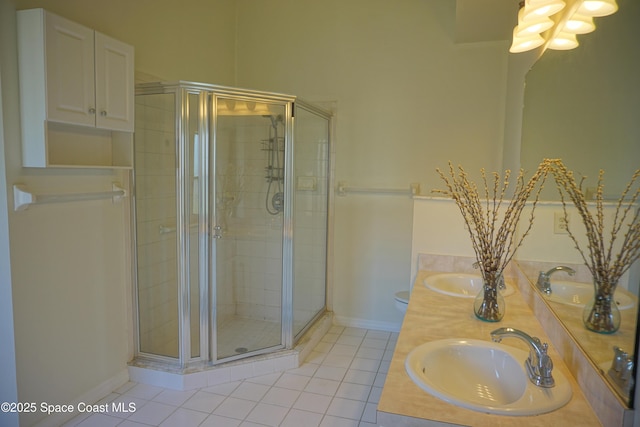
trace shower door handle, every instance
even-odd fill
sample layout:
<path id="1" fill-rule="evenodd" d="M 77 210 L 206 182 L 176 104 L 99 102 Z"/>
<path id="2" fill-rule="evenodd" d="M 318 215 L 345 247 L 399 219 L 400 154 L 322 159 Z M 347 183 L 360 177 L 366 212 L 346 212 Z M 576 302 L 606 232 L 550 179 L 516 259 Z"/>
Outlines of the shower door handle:
<path id="1" fill-rule="evenodd" d="M 218 225 L 219 226 L 214 226 L 213 229 L 214 231 L 212 237 L 216 239 L 220 239 L 222 237 L 221 233 L 222 227 Z"/>

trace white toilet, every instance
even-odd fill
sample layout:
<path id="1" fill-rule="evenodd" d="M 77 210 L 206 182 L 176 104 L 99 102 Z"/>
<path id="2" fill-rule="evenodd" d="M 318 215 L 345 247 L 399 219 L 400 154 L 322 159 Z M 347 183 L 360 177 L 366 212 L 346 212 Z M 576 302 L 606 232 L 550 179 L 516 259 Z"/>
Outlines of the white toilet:
<path id="1" fill-rule="evenodd" d="M 394 297 L 395 301 L 395 304 L 396 308 L 404 314 L 406 312 L 409 300 L 410 295 L 410 291 L 401 291 L 396 293 L 395 293 Z"/>

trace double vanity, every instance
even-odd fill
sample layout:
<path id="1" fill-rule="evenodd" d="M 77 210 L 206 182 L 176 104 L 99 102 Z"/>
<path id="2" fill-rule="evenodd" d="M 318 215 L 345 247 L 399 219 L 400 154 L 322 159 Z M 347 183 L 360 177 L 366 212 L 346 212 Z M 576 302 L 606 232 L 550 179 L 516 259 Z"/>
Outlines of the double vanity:
<path id="1" fill-rule="evenodd" d="M 473 299 L 478 285 L 469 274 L 478 275 L 471 267 L 470 258 L 420 255 L 419 269 L 378 407 L 378 424 L 385 427 L 462 425 L 467 426 L 483 426 L 518 425 L 527 426 L 578 425 L 582 426 L 625 425 L 624 414 L 605 414 L 613 423 L 609 424 L 592 404 L 592 397 L 585 394 L 574 378 L 582 375 L 564 362 L 568 349 L 564 345 L 556 351 L 555 338 L 562 326 L 538 320 L 540 302 L 533 298 L 542 298 L 542 293 L 534 292 L 528 278 L 516 264 L 511 265 L 504 274 L 506 287 L 502 292 L 506 302 L 506 314 L 500 322 L 485 322 L 476 318 L 473 312 Z M 595 399 L 608 400 L 603 395 Z"/>

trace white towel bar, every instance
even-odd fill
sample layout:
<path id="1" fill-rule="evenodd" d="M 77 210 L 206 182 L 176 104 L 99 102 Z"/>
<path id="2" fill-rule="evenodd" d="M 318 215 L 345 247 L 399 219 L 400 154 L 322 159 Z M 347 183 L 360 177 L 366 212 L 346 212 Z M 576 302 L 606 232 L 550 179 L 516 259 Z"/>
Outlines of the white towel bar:
<path id="1" fill-rule="evenodd" d="M 176 227 L 172 226 L 160 225 L 159 228 L 159 234 L 166 234 L 174 232 L 176 232 Z M 190 229 L 199 227 L 199 223 L 193 223 L 195 224 L 190 224 Z"/>
<path id="2" fill-rule="evenodd" d="M 111 198 L 114 203 L 127 196 L 126 190 L 118 185 L 120 184 L 112 183 L 112 191 L 102 192 L 76 193 L 50 194 L 35 194 L 27 190 L 24 185 L 18 184 L 13 185 L 14 201 L 14 210 L 19 211 L 27 209 L 31 205 L 35 204 L 56 203 L 107 199 Z"/>
<path id="3" fill-rule="evenodd" d="M 341 196 L 345 196 L 349 193 L 362 193 L 383 194 L 409 195 L 410 197 L 420 195 L 420 183 L 411 183 L 409 188 L 400 189 L 394 188 L 374 188 L 352 187 L 348 187 L 345 181 L 339 181 L 337 188 L 337 195 Z"/>

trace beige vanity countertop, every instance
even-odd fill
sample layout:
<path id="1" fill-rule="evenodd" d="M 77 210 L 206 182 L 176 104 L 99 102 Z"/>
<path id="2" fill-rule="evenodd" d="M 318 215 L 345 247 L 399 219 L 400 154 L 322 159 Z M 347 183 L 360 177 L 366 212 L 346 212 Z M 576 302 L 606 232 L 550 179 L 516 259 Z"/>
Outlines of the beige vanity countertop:
<path id="1" fill-rule="evenodd" d="M 567 405 L 551 413 L 524 417 L 487 414 L 459 407 L 432 396 L 415 385 L 406 373 L 404 363 L 409 352 L 421 343 L 449 338 L 466 338 L 490 341 L 490 332 L 500 327 L 514 327 L 539 338 L 544 342 L 549 342 L 543 330 L 517 289 L 515 293 L 506 297 L 506 313 L 502 321 L 494 323 L 479 321 L 473 313 L 473 299 L 458 298 L 440 294 L 430 290 L 423 285 L 423 279 L 436 272 L 420 271 L 417 276 L 378 406 L 378 424 L 385 427 L 462 425 L 467 426 L 511 426 L 515 425 L 544 427 L 560 425 L 601 426 L 595 414 L 560 357 L 553 347 L 549 347 L 549 354 L 554 362 L 554 370 L 561 372 L 569 379 L 573 389 L 573 396 Z M 528 351 L 526 344 L 518 339 L 505 338 L 501 343 Z"/>

